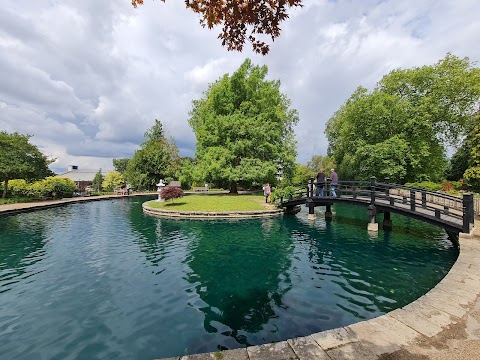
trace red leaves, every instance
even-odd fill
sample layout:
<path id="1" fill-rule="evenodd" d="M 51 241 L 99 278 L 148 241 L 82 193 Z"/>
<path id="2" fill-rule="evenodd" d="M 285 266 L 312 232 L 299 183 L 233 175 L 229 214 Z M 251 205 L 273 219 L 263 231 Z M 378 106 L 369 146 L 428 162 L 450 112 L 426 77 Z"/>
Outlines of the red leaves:
<path id="1" fill-rule="evenodd" d="M 161 198 L 165 200 L 168 200 L 178 198 L 183 196 L 184 194 L 183 190 L 181 188 L 175 187 L 170 187 L 166 186 L 168 187 L 163 188 L 160 194 Z"/>
<path id="2" fill-rule="evenodd" d="M 228 51 L 233 50 L 242 51 L 244 43 L 247 38 L 247 29 L 251 28 L 250 34 L 248 38 L 252 45 L 254 51 L 266 55 L 269 51 L 269 45 L 262 41 L 256 39 L 255 34 L 261 34 L 268 35 L 274 41 L 280 34 L 281 29 L 278 24 L 288 18 L 287 8 L 292 7 L 301 7 L 302 0 L 185 0 L 186 7 L 202 16 L 200 23 L 203 27 L 207 26 L 210 29 L 217 25 L 223 25 L 222 31 L 218 36 L 222 41 L 222 45 L 227 47 Z M 143 4 L 143 0 L 132 0 L 132 5 L 136 7 Z"/>

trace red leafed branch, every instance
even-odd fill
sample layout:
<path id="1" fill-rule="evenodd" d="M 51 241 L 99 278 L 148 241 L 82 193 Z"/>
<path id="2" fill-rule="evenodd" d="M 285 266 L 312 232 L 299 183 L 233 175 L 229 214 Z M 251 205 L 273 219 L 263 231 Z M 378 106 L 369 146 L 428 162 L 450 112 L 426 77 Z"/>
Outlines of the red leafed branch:
<path id="1" fill-rule="evenodd" d="M 183 190 L 181 188 L 175 187 L 166 187 L 164 188 L 163 188 L 160 194 L 161 198 L 165 200 L 169 200 L 182 197 L 184 194 Z"/>
<path id="2" fill-rule="evenodd" d="M 302 7 L 302 0 L 185 0 L 186 7 L 201 15 L 201 25 L 210 29 L 217 25 L 222 25 L 222 31 L 218 36 L 222 41 L 222 46 L 227 46 L 228 50 L 233 50 L 242 51 L 245 41 L 248 40 L 252 45 L 254 51 L 266 55 L 269 51 L 269 45 L 262 41 L 256 38 L 257 33 L 269 36 L 274 41 L 280 34 L 281 30 L 279 24 L 288 18 L 287 9 L 291 7 Z M 132 0 L 132 5 L 135 7 L 142 4 L 144 0 Z M 247 36 L 248 30 L 251 33 Z"/>

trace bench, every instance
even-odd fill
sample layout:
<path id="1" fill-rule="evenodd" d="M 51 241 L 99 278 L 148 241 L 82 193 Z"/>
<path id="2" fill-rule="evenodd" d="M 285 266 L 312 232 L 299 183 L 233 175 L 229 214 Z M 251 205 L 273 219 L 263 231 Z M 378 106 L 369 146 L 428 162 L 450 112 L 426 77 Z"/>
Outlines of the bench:
<path id="1" fill-rule="evenodd" d="M 194 187 L 191 189 L 195 192 L 200 191 L 209 191 L 209 188 L 207 187 Z"/>
<path id="2" fill-rule="evenodd" d="M 114 195 L 122 195 L 127 192 L 125 191 L 127 190 L 123 190 L 123 193 L 121 188 L 115 188 L 113 191 Z"/>

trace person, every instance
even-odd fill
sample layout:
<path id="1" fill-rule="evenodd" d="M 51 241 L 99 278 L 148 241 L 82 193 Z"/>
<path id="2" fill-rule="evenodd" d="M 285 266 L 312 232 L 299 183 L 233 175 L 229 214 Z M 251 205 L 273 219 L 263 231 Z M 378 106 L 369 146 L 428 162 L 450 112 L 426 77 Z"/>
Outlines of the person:
<path id="1" fill-rule="evenodd" d="M 326 176 L 323 168 L 321 168 L 316 177 L 316 196 L 324 196 L 324 189 Z"/>
<path id="2" fill-rule="evenodd" d="M 123 184 L 121 186 L 121 195 L 125 195 L 126 189 L 125 190 L 126 186 L 127 185 Z"/>
<path id="3" fill-rule="evenodd" d="M 265 183 L 263 187 L 264 194 L 265 198 L 265 202 L 268 203 L 268 198 L 271 193 L 271 189 L 269 183 Z"/>
<path id="4" fill-rule="evenodd" d="M 338 183 L 338 176 L 334 169 L 332 167 L 330 176 L 331 180 L 331 185 L 332 197 L 336 197 L 336 194 L 335 189 Z"/>
<path id="5" fill-rule="evenodd" d="M 126 185 L 127 191 L 127 195 L 130 195 L 131 189 L 131 184 L 127 183 L 127 187 Z"/>

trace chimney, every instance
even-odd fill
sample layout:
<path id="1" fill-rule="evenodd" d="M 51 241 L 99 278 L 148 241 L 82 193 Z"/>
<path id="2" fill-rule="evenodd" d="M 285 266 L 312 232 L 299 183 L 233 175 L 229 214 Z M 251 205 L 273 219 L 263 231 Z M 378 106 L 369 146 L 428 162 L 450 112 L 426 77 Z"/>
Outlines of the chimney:
<path id="1" fill-rule="evenodd" d="M 78 170 L 78 166 L 76 165 L 70 165 L 69 164 L 68 169 L 69 172 L 74 170 Z"/>

